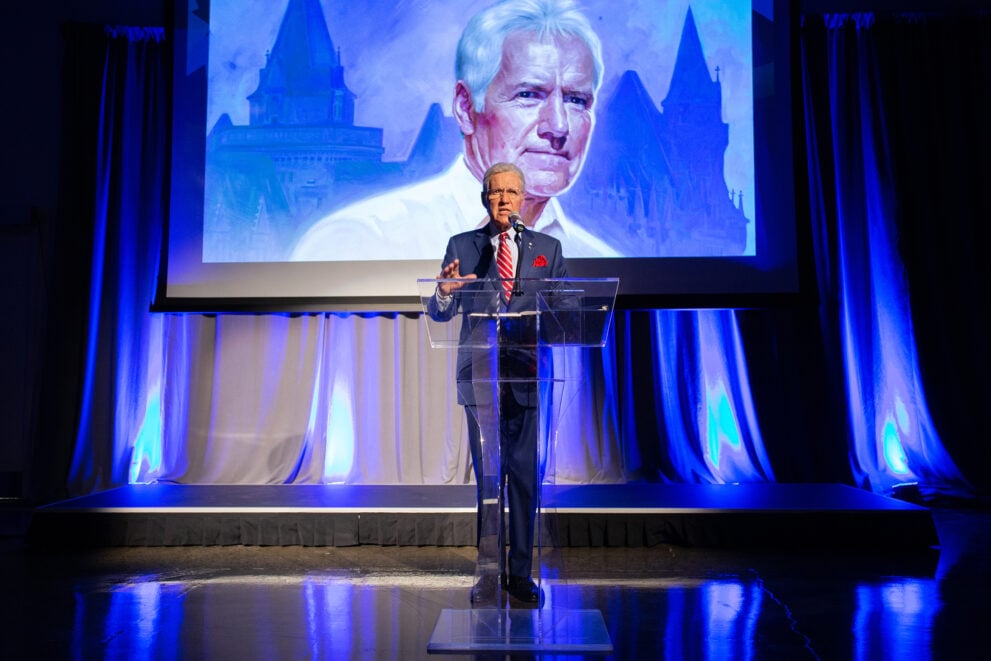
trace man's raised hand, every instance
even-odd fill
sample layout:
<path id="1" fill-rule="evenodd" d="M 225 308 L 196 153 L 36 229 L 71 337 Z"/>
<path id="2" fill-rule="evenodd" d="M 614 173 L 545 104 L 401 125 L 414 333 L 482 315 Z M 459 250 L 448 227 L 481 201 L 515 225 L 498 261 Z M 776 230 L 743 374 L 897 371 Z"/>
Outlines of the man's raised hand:
<path id="1" fill-rule="evenodd" d="M 466 277 L 461 275 L 459 269 L 460 264 L 459 259 L 455 259 L 450 263 L 443 267 L 442 272 L 436 277 L 440 280 L 460 279 L 467 280 L 477 279 L 476 274 L 468 274 Z M 440 295 L 445 297 L 449 296 L 455 291 L 463 286 L 467 283 L 463 282 L 442 282 L 438 283 L 438 291 Z"/>

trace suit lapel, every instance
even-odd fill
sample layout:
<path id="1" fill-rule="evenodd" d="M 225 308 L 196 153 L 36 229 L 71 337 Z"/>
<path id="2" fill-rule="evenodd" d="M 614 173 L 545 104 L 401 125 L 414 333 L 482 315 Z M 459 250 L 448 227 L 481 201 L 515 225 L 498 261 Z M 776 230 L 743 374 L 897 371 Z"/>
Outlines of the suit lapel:
<path id="1" fill-rule="evenodd" d="M 521 256 L 520 273 L 521 279 L 530 279 L 537 278 L 541 276 L 533 266 L 534 260 L 539 253 L 539 242 L 534 234 L 528 231 L 523 234 L 523 251 Z"/>
<path id="2" fill-rule="evenodd" d="M 474 246 L 476 260 L 474 264 L 463 264 L 462 269 L 466 266 L 470 266 L 470 273 L 474 273 L 479 279 L 489 279 L 498 277 L 497 268 L 495 261 L 493 248 L 487 226 L 477 230 L 471 236 L 472 245 Z M 461 273 L 466 273 L 463 269 Z"/>

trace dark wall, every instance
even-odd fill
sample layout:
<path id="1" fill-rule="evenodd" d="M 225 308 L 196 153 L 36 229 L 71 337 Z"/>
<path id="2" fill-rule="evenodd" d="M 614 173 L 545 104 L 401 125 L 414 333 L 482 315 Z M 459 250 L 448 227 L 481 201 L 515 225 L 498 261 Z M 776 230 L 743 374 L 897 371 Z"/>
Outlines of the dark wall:
<path id="1" fill-rule="evenodd" d="M 57 219 L 62 121 L 62 27 L 67 21 L 105 25 L 164 26 L 171 3 L 167 0 L 42 0 L 38 2 L 0 2 L 0 25 L 4 31 L 0 44 L 4 91 L 0 105 L 0 126 L 4 126 L 0 163 L 0 342 L 0 498 L 20 496 L 24 485 L 23 474 L 28 463 L 37 416 L 44 413 L 44 403 L 39 400 L 39 368 L 45 349 L 37 339 L 44 336 L 44 310 L 50 286 L 47 277 L 53 237 L 57 231 Z"/>
<path id="2" fill-rule="evenodd" d="M 61 26 L 68 21 L 118 25 L 165 26 L 167 0 L 43 0 L 39 2 L 0 2 L 0 21 L 5 33 L 0 41 L 0 60 L 3 64 L 5 100 L 0 106 L 0 117 L 6 129 L 3 148 L 4 158 L 0 160 L 0 179 L 5 189 L 0 223 L 27 223 L 33 207 L 49 218 L 53 215 L 57 186 L 56 174 L 59 151 L 59 128 L 61 121 L 61 67 L 62 49 Z"/>

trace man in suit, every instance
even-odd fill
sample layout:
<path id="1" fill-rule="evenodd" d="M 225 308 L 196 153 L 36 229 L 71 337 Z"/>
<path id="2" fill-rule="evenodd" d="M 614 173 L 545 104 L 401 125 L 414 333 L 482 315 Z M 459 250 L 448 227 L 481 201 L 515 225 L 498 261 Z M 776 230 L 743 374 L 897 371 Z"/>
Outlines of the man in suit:
<path id="1" fill-rule="evenodd" d="M 479 544 L 485 543 L 492 531 L 483 530 L 482 510 L 490 493 L 483 486 L 494 477 L 486 474 L 486 454 L 494 451 L 486 435 L 500 438 L 499 453 L 487 456 L 501 456 L 509 508 L 509 562 L 504 562 L 501 533 L 496 535 L 500 568 L 504 566 L 503 585 L 512 597 L 527 604 L 541 604 L 543 594 L 531 578 L 535 517 L 539 493 L 538 428 L 539 410 L 537 352 L 535 345 L 535 321 L 536 297 L 528 280 L 568 277 L 560 242 L 555 238 L 525 228 L 521 218 L 525 187 L 524 173 L 513 164 L 497 163 L 484 172 L 481 200 L 488 213 L 488 221 L 483 227 L 450 237 L 440 273 L 436 294 L 428 304 L 428 313 L 436 320 L 448 320 L 462 313 L 461 344 L 457 362 L 458 400 L 466 409 L 469 442 L 479 497 Z M 504 338 L 511 332 L 517 348 L 500 348 L 496 353 L 471 349 L 472 335 L 483 328 Z M 498 414 L 490 417 L 498 420 L 498 432 L 485 423 L 493 401 L 493 379 L 501 380 Z M 485 599 L 493 586 L 483 584 L 484 576 L 472 591 L 473 604 Z M 493 367 L 484 364 L 497 355 L 497 364 Z M 516 274 L 523 287 L 513 288 Z"/>

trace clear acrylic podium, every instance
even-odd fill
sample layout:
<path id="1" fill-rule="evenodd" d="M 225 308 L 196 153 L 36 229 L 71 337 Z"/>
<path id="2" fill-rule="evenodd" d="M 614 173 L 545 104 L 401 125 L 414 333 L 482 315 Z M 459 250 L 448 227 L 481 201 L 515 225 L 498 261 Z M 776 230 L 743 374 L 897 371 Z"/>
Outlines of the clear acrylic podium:
<path id="1" fill-rule="evenodd" d="M 548 458 L 553 454 L 555 431 L 567 403 L 553 394 L 567 380 L 581 379 L 580 365 L 569 365 L 567 347 L 604 347 L 612 322 L 618 278 L 518 280 L 509 306 L 502 295 L 502 279 L 418 280 L 418 288 L 431 347 L 458 351 L 457 380 L 459 403 L 471 403 L 480 433 L 478 544 L 475 583 L 480 589 L 469 610 L 443 610 L 427 648 L 430 653 L 538 652 L 571 653 L 611 653 L 612 646 L 599 610 L 556 609 L 540 578 L 541 537 L 540 494 Z M 534 579 L 546 596 L 546 602 L 529 609 L 511 608 L 500 579 L 506 571 L 505 498 L 501 413 L 507 396 L 539 409 L 537 479 L 535 497 Z M 442 281 L 460 285 L 451 298 L 437 297 L 437 287 Z"/>

